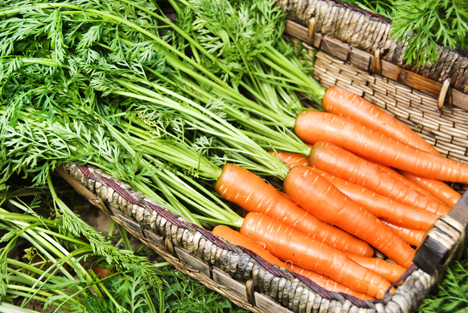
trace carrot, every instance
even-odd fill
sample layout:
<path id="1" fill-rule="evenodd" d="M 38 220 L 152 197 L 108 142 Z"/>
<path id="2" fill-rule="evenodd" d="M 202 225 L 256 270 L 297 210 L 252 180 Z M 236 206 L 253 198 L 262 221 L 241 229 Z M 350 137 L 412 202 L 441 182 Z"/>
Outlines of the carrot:
<path id="1" fill-rule="evenodd" d="M 316 168 L 311 168 L 319 175 L 331 183 L 344 194 L 373 214 L 377 217 L 386 219 L 396 225 L 412 228 L 424 230 L 428 229 L 437 219 L 435 215 L 428 212 L 412 208 L 375 193 L 367 188 L 357 185 L 336 177 L 321 170 Z"/>
<path id="2" fill-rule="evenodd" d="M 311 168 L 316 172 L 331 183 L 347 196 L 360 205 L 379 218 L 384 218 L 396 225 L 417 229 L 426 230 L 434 223 L 437 218 L 434 214 L 421 210 L 410 207 L 375 193 L 371 190 L 357 185 L 334 176 L 323 171 L 317 168 Z M 400 174 L 385 166 L 373 163 L 381 169 L 387 169 L 388 174 L 391 170 L 401 177 Z M 291 154 L 290 158 L 304 158 L 300 154 Z M 284 196 L 291 200 L 289 195 L 279 192 Z"/>
<path id="3" fill-rule="evenodd" d="M 357 263 L 365 267 L 381 276 L 391 283 L 393 283 L 407 270 L 403 267 L 386 261 L 378 258 L 372 258 L 354 255 L 355 254 L 345 253 L 347 256 Z"/>
<path id="4" fill-rule="evenodd" d="M 391 168 L 387 166 L 377 163 L 373 162 L 379 169 L 388 174 L 399 181 L 403 183 L 407 186 L 415 190 L 421 194 L 443 204 L 443 203 L 427 190 L 422 188 L 413 182 L 408 179 L 403 175 L 401 175 L 408 172 L 402 172 L 402 174 L 399 173 Z"/>
<path id="5" fill-rule="evenodd" d="M 355 236 L 369 243 L 393 260 L 398 264 L 408 268 L 412 263 L 412 259 L 414 256 L 414 250 L 396 235 L 387 227 L 382 224 L 379 219 L 347 197 L 334 186 L 311 169 L 307 167 L 295 167 L 291 169 L 284 182 L 284 186 L 286 193 L 290 195 L 294 201 L 306 210 L 311 212 L 321 220 L 337 226 Z"/>
<path id="6" fill-rule="evenodd" d="M 430 144 L 404 124 L 396 119 L 392 116 L 364 99 L 345 89 L 340 87 L 335 86 L 329 88 L 324 97 L 322 104 L 326 111 L 344 117 L 351 119 L 360 123 L 367 127 L 414 147 L 431 153 L 440 156 L 440 153 Z M 438 182 L 433 180 L 420 177 L 407 173 L 413 177 L 412 182 L 418 184 L 421 188 L 426 189 L 431 188 L 430 192 L 437 198 L 450 207 L 453 207 L 461 195 L 442 182 Z M 403 175 L 409 179 L 404 171 Z"/>
<path id="7" fill-rule="evenodd" d="M 265 214 L 287 225 L 291 226 L 309 236 L 331 247 L 344 251 L 356 254 L 369 256 L 373 256 L 373 250 L 368 244 L 333 226 L 325 223 L 321 221 L 295 204 L 295 203 L 280 195 L 276 189 L 262 180 L 261 178 L 245 169 L 230 164 L 226 164 L 220 177 L 215 184 L 215 190 L 224 198 L 229 201 L 233 202 L 249 212 L 256 212 Z"/>
<path id="8" fill-rule="evenodd" d="M 285 165 L 291 168 L 295 166 L 300 166 L 307 165 L 308 163 L 307 157 L 305 157 L 302 155 L 293 153 L 283 152 L 271 151 L 267 151 L 271 154 L 276 158 L 281 161 L 285 163 Z"/>
<path id="9" fill-rule="evenodd" d="M 446 213 L 450 210 L 448 207 L 423 196 L 411 188 L 408 187 L 377 168 L 374 164 L 330 143 L 319 142 L 313 145 L 309 158 L 309 165 L 318 168 L 335 176 L 367 188 L 381 195 L 411 207 L 427 211 L 433 214 L 440 215 Z"/>
<path id="10" fill-rule="evenodd" d="M 385 221 L 381 221 L 383 223 L 389 227 L 396 234 L 402 239 L 409 244 L 413 246 L 418 247 L 419 245 L 422 241 L 424 237 L 425 232 L 424 231 L 416 230 L 399 226 L 390 223 Z"/>
<path id="11" fill-rule="evenodd" d="M 321 105 L 327 112 L 335 114 L 341 117 L 352 119 L 369 128 L 387 136 L 393 138 L 413 147 L 433 153 L 438 153 L 436 149 L 413 131 L 407 126 L 390 115 L 352 92 L 338 86 L 334 86 L 327 89 Z"/>
<path id="12" fill-rule="evenodd" d="M 281 261 L 259 245 L 240 233 L 226 226 L 221 225 L 215 227 L 212 232 L 214 234 L 224 239 L 232 244 L 241 246 L 252 251 L 270 263 L 291 270 L 291 271 L 307 277 L 322 287 L 328 290 L 338 292 L 344 292 L 365 300 L 375 299 L 374 298 L 364 293 L 358 292 L 342 285 L 325 276 L 312 271 L 307 270 L 295 265 Z"/>
<path id="13" fill-rule="evenodd" d="M 328 290 L 338 292 L 343 292 L 355 296 L 364 300 L 371 300 L 376 298 L 365 293 L 358 292 L 339 283 L 324 275 L 321 275 L 313 271 L 307 270 L 295 265 L 291 263 L 285 263 L 288 268 L 289 269 L 294 272 L 304 276 L 308 278 L 316 283 L 320 286 Z"/>
<path id="14" fill-rule="evenodd" d="M 228 227 L 223 225 L 219 225 L 213 229 L 212 233 L 225 240 L 232 244 L 241 246 L 250 250 L 254 252 L 267 261 L 272 264 L 277 265 L 281 267 L 285 267 L 285 263 L 281 261 L 276 257 L 256 243 L 240 233 Z"/>
<path id="15" fill-rule="evenodd" d="M 443 182 L 436 180 L 424 178 L 419 177 L 407 172 L 402 172 L 403 176 L 423 188 L 427 190 L 436 197 L 450 207 L 453 207 L 461 197 L 461 195 Z"/>
<path id="16" fill-rule="evenodd" d="M 437 156 L 402 143 L 378 132 L 364 126 L 355 121 L 340 117 L 333 114 L 307 110 L 309 111 L 303 111 L 296 117 L 295 131 L 298 136 L 307 143 L 315 143 L 321 141 L 326 141 L 339 146 L 364 158 L 392 167 L 407 171 L 419 176 L 453 182 L 468 183 L 468 165 L 463 164 L 455 161 Z"/>
<path id="17" fill-rule="evenodd" d="M 365 293 L 380 298 L 384 296 L 385 291 L 391 284 L 381 277 L 356 263 L 347 257 L 344 253 L 340 251 L 325 245 L 318 241 L 308 237 L 304 234 L 273 219 L 263 214 L 255 213 L 249 213 L 246 218 L 240 230 L 241 233 L 255 242 L 259 242 L 263 243 L 268 251 L 282 260 L 287 260 L 305 269 L 311 270 L 327 276 L 340 283 L 354 290 Z"/>
<path id="18" fill-rule="evenodd" d="M 286 198 L 291 201 L 292 201 L 291 197 L 286 193 L 278 190 L 278 193 L 282 196 Z"/>

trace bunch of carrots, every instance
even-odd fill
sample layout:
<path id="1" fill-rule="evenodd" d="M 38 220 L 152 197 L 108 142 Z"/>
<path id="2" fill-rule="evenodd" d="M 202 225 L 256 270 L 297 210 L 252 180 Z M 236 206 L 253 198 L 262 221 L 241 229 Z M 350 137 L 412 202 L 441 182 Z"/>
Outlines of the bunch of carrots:
<path id="1" fill-rule="evenodd" d="M 146 111 L 170 110 L 198 132 L 219 137 L 230 151 L 246 151 L 238 160 L 238 164 L 263 166 L 276 177 L 284 178 L 284 194 L 245 168 L 227 164 L 221 169 L 193 151 L 185 142 L 170 143 L 152 138 L 146 132 L 152 123 L 115 123 L 126 130 L 119 134 L 111 123 L 93 120 L 121 144 L 134 160 L 137 148 L 147 164 L 161 168 L 170 163 L 183 168 L 196 168 L 198 177 L 215 180 L 215 189 L 223 197 L 249 212 L 244 220 L 226 210 L 221 215 L 240 228 L 240 233 L 226 227 L 215 228 L 214 234 L 252 250 L 272 263 L 308 277 L 323 287 L 352 294 L 363 299 L 380 298 L 412 263 L 414 248 L 419 245 L 423 234 L 441 214 L 447 213 L 461 196 L 441 181 L 468 183 L 468 166 L 444 158 L 421 138 L 404 125 L 359 97 L 339 87 L 332 87 L 327 90 L 317 86 L 314 96 L 327 112 L 305 110 L 293 118 L 291 112 L 283 115 L 257 103 L 268 103 L 270 99 L 252 101 L 190 56 L 167 42 L 153 30 L 157 20 L 161 20 L 193 46 L 193 55 L 204 56 L 230 77 L 235 75 L 187 33 L 158 14 L 136 3 L 130 16 L 125 8 L 132 6 L 131 1 L 121 0 L 121 5 L 96 9 L 93 1 L 79 1 L 73 5 L 67 2 L 40 3 L 40 12 L 33 16 L 27 6 L 20 9 L 10 7 L 0 12 L 5 16 L 15 16 L 27 11 L 31 29 L 36 30 L 37 25 L 45 25 L 43 11 L 60 13 L 61 8 L 74 23 L 56 18 L 65 27 L 53 28 L 47 27 L 39 33 L 3 33 L 18 47 L 3 50 L 26 54 L 22 61 L 27 66 L 34 64 L 43 71 L 45 65 L 58 70 L 37 72 L 64 74 L 56 82 L 78 81 L 64 89 L 75 93 L 60 91 L 55 110 L 65 112 L 74 101 L 90 112 L 100 107 L 97 115 L 112 111 L 112 120 L 126 115 L 127 111 L 144 106 Z M 259 67 L 268 65 L 284 75 L 284 79 L 303 88 L 320 85 L 299 71 L 286 71 L 282 66 L 292 69 L 294 65 L 277 50 L 269 47 L 259 55 Z M 268 153 L 246 134 L 257 139 L 272 136 L 278 145 L 287 142 L 292 137 L 275 134 L 265 125 L 272 125 L 293 128 L 300 140 L 298 146 L 307 156 L 281 152 L 282 147 Z M 187 185 L 165 172 L 157 181 L 164 180 L 171 200 L 177 197 L 188 203 L 199 201 L 188 188 L 181 192 L 180 186 L 193 186 L 205 192 L 196 181 L 187 179 Z M 16 100 L 12 100 L 2 127 L 12 132 L 2 137 L 12 160 L 19 149 L 9 140 L 17 133 L 19 120 L 29 118 L 25 115 L 19 116 Z M 62 62 L 44 58 L 42 49 L 36 50 L 36 41 L 41 35 L 47 43 L 52 38 L 76 38 L 76 43 L 72 40 L 63 48 Z M 37 90 L 53 90 L 43 86 L 41 74 L 37 74 L 37 87 L 26 92 L 36 97 Z M 109 40 L 115 36 L 89 36 L 104 26 L 107 34 L 117 33 L 116 42 Z M 150 57 L 152 62 L 127 69 L 124 65 Z M 252 85 L 243 80 L 243 87 L 256 98 L 262 98 Z M 76 76 L 73 67 L 66 64 L 92 64 Z M 79 26 L 85 12 L 93 13 L 93 19 L 87 21 L 88 29 Z M 222 118 L 224 114 L 247 128 L 241 131 Z M 97 66 L 89 55 L 98 55 L 110 66 Z M 126 111 L 116 113 L 106 105 L 119 103 Z M 93 94 L 89 107 L 76 95 Z M 69 159 L 89 162 L 90 158 L 74 155 L 73 148 Z M 384 254 L 390 261 L 374 258 L 375 249 Z M 27 124 L 37 130 L 43 125 L 32 119 Z M 39 98 L 29 102 L 43 106 L 41 92 Z M 147 25 L 140 24 L 149 16 L 155 21 Z M 133 74 L 135 67 L 142 68 L 142 74 Z M 257 119 L 253 116 L 263 116 L 268 123 Z M 224 103 L 213 109 L 217 99 Z M 115 23 L 123 23 L 127 26 L 115 28 Z M 32 48 L 25 49 L 25 37 Z M 163 60 L 169 70 L 162 72 Z M 207 199 L 200 202 L 199 207 L 209 203 Z M 154 43 L 149 47 L 141 38 Z M 14 75 L 29 75 L 27 70 Z M 164 51 L 164 60 L 156 59 Z M 212 111 L 224 110 L 218 116 Z"/>
<path id="2" fill-rule="evenodd" d="M 262 255 L 273 263 L 304 274 L 319 284 L 337 291 L 353 292 L 364 300 L 373 297 L 380 298 L 412 263 L 415 251 L 424 233 L 440 215 L 448 212 L 461 196 L 441 181 L 468 183 L 468 166 L 440 156 L 435 149 L 404 125 L 358 96 L 339 87 L 332 87 L 326 90 L 306 74 L 297 69 L 296 62 L 288 59 L 272 46 L 267 44 L 256 56 L 238 58 L 240 68 L 248 69 L 240 79 L 242 85 L 256 101 L 247 101 L 221 91 L 220 87 L 212 86 L 219 91 L 215 94 L 227 102 L 233 102 L 252 114 L 240 117 L 238 123 L 245 126 L 257 116 L 265 117 L 265 124 L 293 128 L 295 135 L 310 146 L 298 147 L 298 155 L 279 151 L 291 151 L 279 137 L 268 137 L 271 133 L 252 133 L 253 137 L 276 146 L 270 153 L 290 168 L 283 185 L 286 194 L 280 192 L 257 176 L 243 168 L 230 164 L 225 165 L 221 174 L 216 180 L 215 189 L 221 196 L 248 211 L 238 234 L 225 227 L 215 228 L 214 233 L 235 244 L 240 244 Z M 289 103 L 271 95 L 275 85 L 288 89 L 285 82 L 292 83 L 295 91 L 315 91 L 309 97 L 321 105 L 326 112 L 304 110 L 296 116 Z M 213 5 L 193 6 L 194 15 L 200 16 L 197 27 L 201 45 L 210 51 L 216 38 L 205 39 L 203 35 L 219 33 L 209 28 L 208 18 L 216 15 Z M 244 52 L 233 48 L 243 43 L 236 36 L 222 36 L 223 49 L 215 50 L 216 57 L 232 62 L 233 51 L 244 57 Z M 215 24 L 229 34 L 238 34 L 237 28 Z M 374 248 L 384 254 L 390 261 L 374 258 Z M 191 81 L 183 82 L 198 92 L 201 88 Z M 232 74 L 229 70 L 218 67 L 227 76 Z"/>
<path id="3" fill-rule="evenodd" d="M 283 186 L 286 193 L 280 192 L 257 176 L 244 169 L 229 164 L 224 166 L 222 174 L 215 185 L 215 190 L 227 200 L 235 203 L 250 213 L 245 218 L 239 233 L 225 226 L 219 226 L 214 229 L 215 234 L 234 244 L 250 249 L 272 263 L 306 276 L 321 286 L 330 290 L 347 292 L 363 299 L 381 298 L 392 285 L 412 263 L 415 249 L 420 243 L 426 230 L 436 221 L 437 217 L 448 212 L 461 196 L 442 181 L 467 183 L 468 167 L 455 161 L 444 158 L 431 146 L 406 126 L 367 101 L 340 87 L 330 87 L 323 100 L 323 106 L 328 112 L 304 111 L 296 118 L 295 132 L 305 142 L 310 144 L 311 150 L 308 158 L 298 154 L 270 151 L 277 159 L 284 162 L 290 169 Z M 374 257 L 374 248 L 386 255 L 389 261 Z"/>

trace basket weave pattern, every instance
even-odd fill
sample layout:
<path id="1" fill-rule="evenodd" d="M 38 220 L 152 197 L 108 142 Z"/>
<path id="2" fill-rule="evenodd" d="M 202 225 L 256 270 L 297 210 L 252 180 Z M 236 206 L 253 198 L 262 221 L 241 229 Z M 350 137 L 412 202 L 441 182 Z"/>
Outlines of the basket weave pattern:
<path id="1" fill-rule="evenodd" d="M 417 307 L 421 300 L 425 298 L 440 277 L 441 270 L 437 269 L 431 276 L 419 269 L 411 273 L 398 287 L 394 293 L 387 294 L 384 299 L 364 301 L 349 295 L 327 291 L 306 278 L 270 264 L 246 249 L 231 245 L 214 235 L 178 217 L 167 211 L 153 200 L 133 190 L 126 184 L 114 179 L 99 169 L 89 166 L 79 166 L 69 162 L 59 172 L 77 191 L 87 197 L 91 203 L 101 208 L 133 235 L 152 248 L 184 273 L 199 281 L 208 287 L 219 292 L 239 305 L 253 312 L 342 312 L 408 312 Z M 456 246 L 460 238 L 443 238 L 452 246 Z"/>
<path id="2" fill-rule="evenodd" d="M 400 44 L 390 37 L 391 25 L 389 20 L 378 15 L 364 11 L 336 0 L 280 0 L 276 3 L 288 14 L 288 18 L 302 25 L 308 25 L 312 17 L 316 21 L 314 26 L 316 31 L 340 40 L 371 54 L 379 53 L 385 60 L 440 83 L 450 78 L 450 85 L 458 90 L 468 94 L 468 53 L 461 49 L 451 49 L 447 47 L 438 46 L 439 59 L 432 65 L 428 63 L 417 67 L 406 63 L 403 59 L 404 44 Z"/>

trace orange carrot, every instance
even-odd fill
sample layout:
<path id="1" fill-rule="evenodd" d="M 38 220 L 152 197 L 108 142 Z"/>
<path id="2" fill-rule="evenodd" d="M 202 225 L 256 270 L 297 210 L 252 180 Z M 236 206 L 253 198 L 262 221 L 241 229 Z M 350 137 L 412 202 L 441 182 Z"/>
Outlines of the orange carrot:
<path id="1" fill-rule="evenodd" d="M 241 246 L 252 251 L 270 263 L 291 270 L 291 271 L 307 277 L 322 287 L 328 290 L 338 292 L 344 292 L 365 300 L 373 299 L 374 298 L 364 293 L 358 292 L 342 285 L 325 276 L 312 271 L 301 268 L 290 263 L 286 263 L 280 260 L 259 245 L 240 233 L 226 226 L 220 225 L 213 229 L 212 233 L 224 239 L 232 244 Z"/>
<path id="2" fill-rule="evenodd" d="M 419 176 L 453 182 L 468 183 L 468 165 L 448 159 L 417 149 L 364 126 L 355 121 L 340 117 L 333 114 L 307 110 L 300 113 L 296 119 L 295 132 L 304 141 L 310 143 L 315 143 L 321 141 L 326 141 L 339 146 L 366 159 L 392 167 L 407 171 Z"/>
<path id="3" fill-rule="evenodd" d="M 440 215 L 446 213 L 450 210 L 448 207 L 420 194 L 377 168 L 374 164 L 330 143 L 319 142 L 313 145 L 309 158 L 309 165 L 318 168 L 335 176 L 367 188 L 381 195 L 402 203 L 411 207 L 427 211 L 433 214 Z"/>
<path id="4" fill-rule="evenodd" d="M 276 257 L 256 243 L 250 239 L 238 232 L 228 227 L 223 225 L 219 225 L 213 229 L 212 233 L 225 240 L 232 244 L 241 246 L 250 250 L 254 252 L 267 261 L 272 264 L 277 265 L 281 267 L 285 267 L 285 263 L 281 261 Z"/>
<path id="5" fill-rule="evenodd" d="M 293 153 L 283 152 L 267 151 L 274 156 L 279 160 L 284 162 L 289 168 L 291 168 L 295 166 L 300 166 L 307 165 L 308 163 L 307 157 L 305 157 L 302 155 Z"/>
<path id="6" fill-rule="evenodd" d="M 364 300 L 371 300 L 376 298 L 367 294 L 359 292 L 345 286 L 335 281 L 324 275 L 321 275 L 313 271 L 307 270 L 293 264 L 289 263 L 285 263 L 288 268 L 292 271 L 301 275 L 305 276 L 316 283 L 320 286 L 328 290 L 338 292 L 343 292 L 355 296 Z"/>
<path id="7" fill-rule="evenodd" d="M 407 172 L 403 172 L 404 177 L 430 192 L 440 200 L 450 207 L 453 207 L 461 197 L 461 195 L 450 187 L 444 183 L 440 181 L 431 179 L 426 179 L 419 177 Z"/>
<path id="8" fill-rule="evenodd" d="M 408 127 L 389 114 L 375 106 L 366 100 L 343 88 L 334 86 L 328 89 L 324 97 L 322 104 L 326 111 L 344 117 L 354 120 L 373 130 L 375 130 L 392 138 L 414 147 L 439 156 L 441 155 L 436 149 Z M 461 196 L 455 191 L 443 183 L 421 177 L 407 173 L 418 180 L 418 185 L 425 189 L 431 188 L 430 192 L 437 198 L 452 208 Z M 406 177 L 406 172 L 401 173 Z"/>
<path id="9" fill-rule="evenodd" d="M 286 193 L 278 190 L 278 193 L 282 196 L 286 198 L 291 201 L 292 201 L 291 197 Z"/>
<path id="10" fill-rule="evenodd" d="M 254 241 L 263 243 L 268 251 L 282 260 L 287 260 L 305 269 L 311 270 L 327 276 L 340 283 L 354 290 L 365 293 L 379 298 L 384 296 L 385 291 L 391 284 L 381 277 L 356 263 L 347 257 L 343 252 L 322 244 L 316 240 L 310 238 L 298 231 L 262 214 L 256 213 L 249 213 L 246 217 L 240 231 L 244 235 Z"/>
<path id="11" fill-rule="evenodd" d="M 390 228 L 396 234 L 402 239 L 409 244 L 416 247 L 422 242 L 425 232 L 426 231 L 417 230 L 399 226 L 393 224 L 383 220 L 381 221 Z"/>
<path id="12" fill-rule="evenodd" d="M 391 283 L 393 283 L 407 270 L 403 267 L 386 261 L 378 258 L 372 258 L 354 255 L 355 254 L 345 253 L 346 255 L 357 263 L 365 267 L 381 276 Z"/>
<path id="13" fill-rule="evenodd" d="M 327 173 L 317 168 L 311 168 L 316 172 L 331 183 L 347 196 L 379 218 L 384 218 L 396 225 L 415 229 L 426 230 L 434 223 L 437 217 L 433 214 L 428 212 L 410 207 L 375 193 L 371 190 L 346 181 Z M 397 174 L 392 176 L 399 179 L 401 175 L 395 171 L 385 166 L 375 163 L 374 164 L 387 173 L 393 172 Z M 291 159 L 300 159 L 304 158 L 302 155 L 289 153 Z M 290 196 L 285 193 L 279 193 L 291 200 Z"/>
<path id="14" fill-rule="evenodd" d="M 376 217 L 385 219 L 393 223 L 393 224 L 416 229 L 427 230 L 435 222 L 437 218 L 435 215 L 428 212 L 412 208 L 375 193 L 367 188 L 357 185 L 336 177 L 317 168 L 311 168 L 319 175 L 331 183 L 344 194 L 376 216 Z"/>
<path id="15" fill-rule="evenodd" d="M 393 260 L 398 264 L 407 268 L 412 264 L 412 260 L 414 256 L 414 250 L 396 235 L 387 227 L 382 224 L 379 219 L 347 197 L 334 186 L 311 169 L 307 167 L 295 167 L 291 169 L 284 182 L 284 186 L 286 193 L 290 195 L 294 201 L 306 210 L 311 212 L 321 220 L 337 226 L 355 236 L 369 243 Z"/>
<path id="16" fill-rule="evenodd" d="M 427 190 L 422 188 L 413 182 L 411 181 L 401 174 L 389 167 L 378 163 L 373 162 L 379 169 L 388 174 L 399 181 L 403 183 L 407 186 L 415 190 L 421 194 L 427 197 L 429 197 L 438 202 L 443 204 L 443 203 Z M 412 175 L 416 178 L 417 176 Z M 401 172 L 404 173 L 408 173 L 406 172 Z"/>
<path id="17" fill-rule="evenodd" d="M 343 88 L 336 86 L 328 88 L 328 89 L 323 99 L 322 104 L 323 108 L 328 112 L 335 114 L 339 116 L 351 119 L 373 130 L 419 149 L 438 154 L 436 149 L 404 124 L 366 100 L 351 92 Z"/>
<path id="18" fill-rule="evenodd" d="M 221 196 L 227 200 L 235 203 L 244 209 L 249 212 L 256 212 L 265 214 L 285 224 L 293 227 L 297 230 L 327 245 L 336 249 L 361 255 L 372 256 L 374 252 L 372 248 L 366 243 L 335 227 L 327 224 L 321 221 L 295 204 L 295 203 L 280 195 L 276 189 L 262 180 L 261 178 L 245 169 L 229 164 L 223 166 L 223 171 L 221 176 L 215 184 L 215 189 Z"/>

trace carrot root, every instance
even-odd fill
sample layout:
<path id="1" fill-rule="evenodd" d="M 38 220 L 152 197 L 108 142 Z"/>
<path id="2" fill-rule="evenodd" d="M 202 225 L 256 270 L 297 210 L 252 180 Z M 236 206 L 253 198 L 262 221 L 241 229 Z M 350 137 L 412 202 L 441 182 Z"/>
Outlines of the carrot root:
<path id="1" fill-rule="evenodd" d="M 412 264 L 412 260 L 414 256 L 414 250 L 407 244 L 392 232 L 389 228 L 384 226 L 375 216 L 352 201 L 325 179 L 321 177 L 311 169 L 307 167 L 294 167 L 290 171 L 286 178 L 284 185 L 285 190 L 292 198 L 296 202 L 307 211 L 310 211 L 321 220 L 337 226 L 355 236 L 371 244 L 398 264 L 407 268 Z"/>
<path id="2" fill-rule="evenodd" d="M 244 235 L 254 241 L 264 243 L 267 250 L 274 255 L 283 260 L 288 260 L 297 265 L 303 268 L 314 271 L 327 276 L 340 283 L 352 289 L 377 297 L 383 297 L 386 289 L 390 286 L 390 283 L 378 275 L 359 265 L 347 257 L 343 252 L 327 246 L 311 238 L 306 236 L 302 233 L 275 220 L 263 214 L 255 213 L 249 213 L 246 217 L 240 231 Z"/>
<path id="3" fill-rule="evenodd" d="M 233 202 L 249 212 L 256 212 L 265 214 L 285 224 L 293 227 L 297 230 L 330 246 L 343 251 L 366 256 L 372 256 L 374 251 L 367 243 L 352 236 L 342 230 L 321 221 L 311 214 L 299 207 L 295 203 L 280 195 L 278 191 L 272 186 L 263 181 L 260 177 L 244 169 L 230 164 L 224 166 L 222 174 L 215 185 L 215 190 L 224 198 L 229 201 Z"/>
<path id="4" fill-rule="evenodd" d="M 240 233 L 235 231 L 228 227 L 220 225 L 213 229 L 212 233 L 224 239 L 232 244 L 241 246 L 252 251 L 270 263 L 286 268 L 293 272 L 300 274 L 310 279 L 322 287 L 328 290 L 338 292 L 344 292 L 352 295 L 364 300 L 370 300 L 375 298 L 364 293 L 358 292 L 351 289 L 325 276 L 309 270 L 307 270 L 295 265 L 281 261 L 259 245 Z"/>

